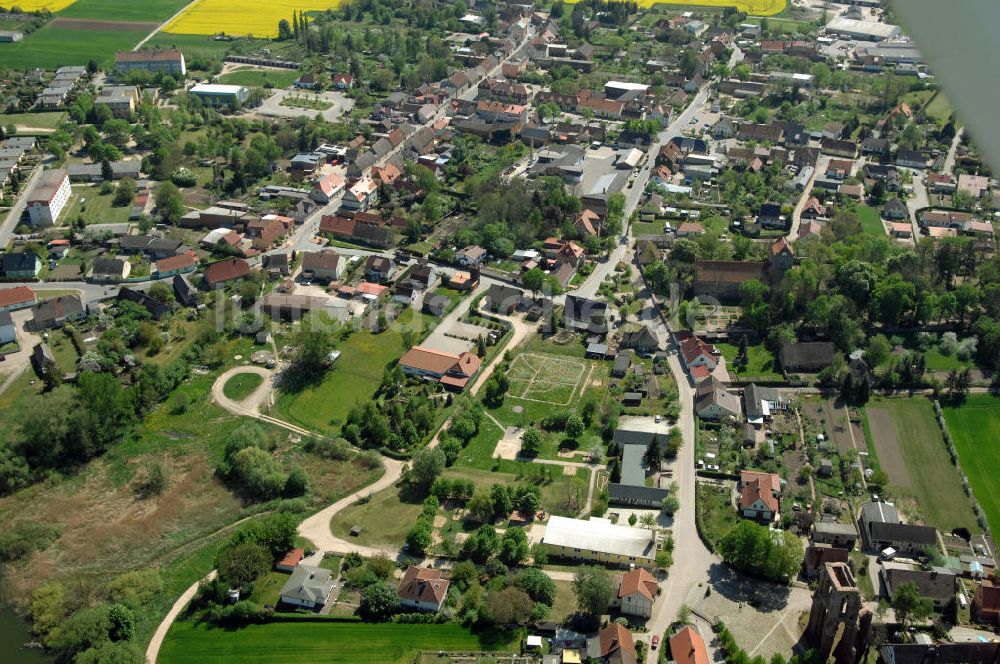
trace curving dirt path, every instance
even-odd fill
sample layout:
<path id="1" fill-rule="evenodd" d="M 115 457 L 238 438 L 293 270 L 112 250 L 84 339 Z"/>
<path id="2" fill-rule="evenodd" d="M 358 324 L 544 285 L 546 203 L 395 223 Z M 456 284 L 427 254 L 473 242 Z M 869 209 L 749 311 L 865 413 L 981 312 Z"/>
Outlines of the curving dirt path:
<path id="1" fill-rule="evenodd" d="M 173 622 L 180 614 L 196 594 L 200 585 L 204 581 L 212 581 L 218 573 L 213 569 L 210 573 L 188 588 L 175 602 L 156 630 L 147 647 L 145 655 L 146 663 L 155 664 L 159 650 Z"/>
<path id="2" fill-rule="evenodd" d="M 233 367 L 221 374 L 214 383 L 212 389 L 212 397 L 223 408 L 235 414 L 256 417 L 260 417 L 260 407 L 268 398 L 273 388 L 274 371 L 266 368 L 250 365 Z M 263 380 L 256 390 L 241 401 L 235 401 L 225 396 L 224 387 L 230 378 L 241 373 L 247 373 L 261 376 Z"/>
<path id="3" fill-rule="evenodd" d="M 336 502 L 304 520 L 298 527 L 299 535 L 309 540 L 316 546 L 316 550 L 341 554 L 356 552 L 366 557 L 381 553 L 393 554 L 392 553 L 375 547 L 362 546 L 337 537 L 332 533 L 330 525 L 333 517 L 342 510 L 357 502 L 362 498 L 372 495 L 395 484 L 400 478 L 405 463 L 383 456 L 385 472 L 376 482 Z"/>

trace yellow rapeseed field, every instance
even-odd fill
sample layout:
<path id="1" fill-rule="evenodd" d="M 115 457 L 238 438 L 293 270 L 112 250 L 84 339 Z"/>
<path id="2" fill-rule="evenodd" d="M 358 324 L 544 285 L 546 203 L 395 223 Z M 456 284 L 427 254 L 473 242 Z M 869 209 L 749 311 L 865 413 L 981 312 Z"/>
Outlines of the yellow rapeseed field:
<path id="1" fill-rule="evenodd" d="M 712 7 L 733 7 L 748 14 L 760 16 L 773 16 L 784 10 L 787 5 L 787 0 L 636 0 L 639 6 L 645 8 L 658 4 L 669 4 Z M 575 0 L 567 0 L 571 3 Z"/>
<path id="2" fill-rule="evenodd" d="M 340 4 L 340 0 L 269 0 L 265 2 L 249 0 L 195 0 L 186 11 L 166 26 L 165 31 L 180 34 L 202 34 L 209 35 L 221 32 L 235 36 L 276 37 L 278 30 L 278 22 L 282 19 L 287 19 L 291 24 L 293 13 L 300 11 L 321 11 L 336 7 Z"/>
<path id="3" fill-rule="evenodd" d="M 60 11 L 73 4 L 77 0 L 9 0 L 6 2 L 0 2 L 0 5 L 7 7 L 18 7 L 25 12 L 29 12 L 46 9 L 54 13 Z"/>

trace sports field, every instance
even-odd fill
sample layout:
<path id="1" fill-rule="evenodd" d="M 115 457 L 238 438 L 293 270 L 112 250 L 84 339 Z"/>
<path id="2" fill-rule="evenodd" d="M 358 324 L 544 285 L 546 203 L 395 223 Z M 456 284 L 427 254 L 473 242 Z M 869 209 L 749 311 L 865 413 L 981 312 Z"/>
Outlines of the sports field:
<path id="1" fill-rule="evenodd" d="M 230 662 L 273 664 L 298 664 L 309 661 L 333 664 L 395 663 L 410 662 L 419 650 L 463 651 L 491 649 L 466 628 L 453 624 L 369 624 L 357 622 L 280 622 L 248 626 L 241 629 L 225 629 L 184 621 L 174 622 L 157 659 L 163 664 Z"/>
<path id="2" fill-rule="evenodd" d="M 1000 527 L 1000 483 L 997 479 L 997 471 L 1000 467 L 1000 398 L 984 394 L 968 396 L 964 404 L 958 407 L 947 407 L 943 409 L 947 426 L 959 455 L 961 466 L 968 478 L 974 494 L 986 516 L 992 532 Z"/>
<path id="3" fill-rule="evenodd" d="M 168 32 L 184 34 L 215 34 L 221 32 L 236 36 L 252 35 L 258 37 L 275 37 L 278 33 L 278 23 L 282 18 L 292 22 L 293 13 L 300 11 L 307 12 L 324 11 L 339 6 L 339 0 L 270 0 L 266 3 L 249 2 L 238 0 L 195 0 L 183 14 L 166 26 Z"/>
<path id="4" fill-rule="evenodd" d="M 510 396 L 531 401 L 543 402 L 558 405 L 568 405 L 578 387 L 587 367 L 583 361 L 576 358 L 544 355 L 532 353 L 522 353 L 515 358 L 510 367 L 509 376 L 511 384 L 509 392 Z"/>

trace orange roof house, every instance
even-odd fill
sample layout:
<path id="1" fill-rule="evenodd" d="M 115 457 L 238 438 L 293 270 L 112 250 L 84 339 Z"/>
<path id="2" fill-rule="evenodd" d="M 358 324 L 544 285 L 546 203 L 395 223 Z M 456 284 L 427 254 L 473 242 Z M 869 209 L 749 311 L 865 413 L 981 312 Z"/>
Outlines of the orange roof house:
<path id="1" fill-rule="evenodd" d="M 414 346 L 400 358 L 399 365 L 406 374 L 435 379 L 445 386 L 459 391 L 464 390 L 471 379 L 480 369 L 482 361 L 478 356 L 472 353 L 466 352 L 459 355 L 418 346 Z"/>
<path id="2" fill-rule="evenodd" d="M 284 571 L 291 572 L 301 561 L 304 556 L 304 548 L 296 548 L 287 552 L 284 557 L 275 564 L 275 568 L 280 571 Z"/>
<path id="3" fill-rule="evenodd" d="M 671 637 L 669 641 L 671 657 L 677 664 L 711 664 L 704 641 L 700 634 L 691 627 L 686 627 Z"/>

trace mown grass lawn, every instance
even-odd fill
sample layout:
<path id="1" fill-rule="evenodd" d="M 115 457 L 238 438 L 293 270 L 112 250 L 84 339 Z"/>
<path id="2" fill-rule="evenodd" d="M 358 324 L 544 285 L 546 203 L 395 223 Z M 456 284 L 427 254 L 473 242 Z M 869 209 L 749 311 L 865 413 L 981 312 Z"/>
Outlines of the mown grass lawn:
<path id="1" fill-rule="evenodd" d="M 405 541 L 406 535 L 420 514 L 421 506 L 419 500 L 412 502 L 403 502 L 400 489 L 393 486 L 374 494 L 368 501 L 353 504 L 333 517 L 330 524 L 331 532 L 342 539 L 364 546 L 384 546 L 390 549 L 398 549 Z M 357 537 L 351 536 L 349 531 L 356 526 L 361 526 L 361 532 Z"/>
<path id="2" fill-rule="evenodd" d="M 974 494 L 986 516 L 992 530 L 1000 529 L 1000 483 L 997 479 L 997 470 L 1000 466 L 1000 399 L 992 395 L 969 395 L 961 406 L 943 408 L 945 421 L 959 455 L 961 466 L 969 480 Z"/>
<path id="3" fill-rule="evenodd" d="M 219 82 L 225 84 L 276 88 L 274 89 L 286 88 L 296 81 L 300 75 L 298 71 L 290 70 L 267 70 L 247 68 L 232 71 L 219 77 Z"/>
<path id="4" fill-rule="evenodd" d="M 5 127 L 11 123 L 22 126 L 40 128 L 49 128 L 53 129 L 59 126 L 66 118 L 67 114 L 61 111 L 54 112 L 24 113 L 0 114 L 0 125 Z"/>
<path id="5" fill-rule="evenodd" d="M 101 194 L 100 188 L 83 185 L 73 185 L 73 194 L 61 219 L 63 224 L 68 224 L 81 215 L 87 224 L 127 223 L 132 209 L 131 205 L 125 206 L 112 206 L 114 194 Z"/>
<path id="6" fill-rule="evenodd" d="M 731 375 L 738 375 L 742 379 L 754 378 L 765 380 L 781 380 L 782 376 L 777 370 L 774 355 L 762 344 L 747 345 L 747 366 L 741 371 L 736 370 L 736 358 L 739 348 L 736 344 L 716 343 L 716 347 L 722 352 L 726 362 L 726 367 Z"/>
<path id="7" fill-rule="evenodd" d="M 510 644 L 485 642 L 482 637 L 459 625 L 390 624 L 370 624 L 348 621 L 277 622 L 231 630 L 211 627 L 186 621 L 175 622 L 165 641 L 157 660 L 163 664 L 230 662 L 280 664 L 299 664 L 306 661 L 352 664 L 376 663 L 389 664 L 408 662 L 421 650 L 448 651 L 491 650 L 497 647 L 509 650 Z"/>
<path id="8" fill-rule="evenodd" d="M 233 400 L 238 401 L 245 399 L 249 396 L 260 386 L 263 381 L 263 376 L 253 373 L 239 373 L 229 378 L 223 387 L 223 392 L 226 397 Z"/>
<path id="9" fill-rule="evenodd" d="M 885 234 L 884 226 L 880 218 L 880 212 L 878 208 L 867 206 L 859 206 L 857 209 L 858 218 L 863 232 L 867 234 L 879 236 Z"/>
<path id="10" fill-rule="evenodd" d="M 407 350 L 403 343 L 403 331 L 410 328 L 417 331 L 415 339 L 423 339 L 436 323 L 432 317 L 408 309 L 387 329 L 378 335 L 366 330 L 356 332 L 335 347 L 342 353 L 321 383 L 295 392 L 283 392 L 278 395 L 275 407 L 280 416 L 304 427 L 327 433 L 339 432 L 341 423 L 354 404 L 370 398 L 381 382 L 384 370 Z"/>
<path id="11" fill-rule="evenodd" d="M 941 433 L 935 419 L 933 408 L 929 400 L 919 397 L 909 398 L 873 400 L 872 404 L 890 412 L 900 450 L 911 484 L 908 490 L 893 486 L 894 493 L 915 500 L 926 523 L 946 532 L 962 526 L 975 533 L 980 531 L 970 502 L 963 492 L 960 474 L 951 461 Z"/>
<path id="12" fill-rule="evenodd" d="M 937 338 L 925 350 L 921 350 L 916 333 L 906 333 L 898 335 L 903 338 L 903 348 L 924 353 L 927 371 L 949 371 L 954 369 L 975 368 L 975 362 L 973 358 L 963 360 L 958 358 L 955 354 L 945 355 L 940 350 Z"/>
<path id="13" fill-rule="evenodd" d="M 632 223 L 631 228 L 633 235 L 662 235 L 664 232 L 664 222 L 660 221 L 647 222 L 637 221 Z"/>

